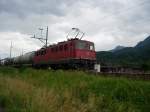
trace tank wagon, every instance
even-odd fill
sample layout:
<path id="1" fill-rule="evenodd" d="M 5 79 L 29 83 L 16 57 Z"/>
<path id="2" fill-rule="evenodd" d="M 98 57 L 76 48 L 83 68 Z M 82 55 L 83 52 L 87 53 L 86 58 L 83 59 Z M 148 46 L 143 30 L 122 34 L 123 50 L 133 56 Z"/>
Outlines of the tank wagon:
<path id="1" fill-rule="evenodd" d="M 34 50 L 33 52 L 30 52 L 20 56 L 16 57 L 13 58 L 13 64 L 18 65 L 26 64 L 29 65 L 33 64 L 33 59 L 35 55 L 35 54 Z"/>
<path id="2" fill-rule="evenodd" d="M 93 69 L 96 61 L 96 55 L 95 50 L 94 43 L 89 41 L 83 40 L 76 38 L 72 39 L 68 39 L 67 41 L 60 42 L 56 44 L 47 46 L 48 47 L 44 47 L 36 51 L 30 52 L 20 56 L 12 58 L 7 58 L 5 61 L 5 65 L 11 65 L 15 66 L 28 65 L 38 68 L 45 67 L 50 67 L 53 69 L 59 69 L 57 68 L 66 69 L 71 68 L 75 69 L 82 68 L 89 69 Z"/>
<path id="3" fill-rule="evenodd" d="M 9 65 L 12 65 L 13 63 L 13 58 L 6 58 L 2 60 L 1 63 L 3 65 L 7 65 L 5 66 Z"/>

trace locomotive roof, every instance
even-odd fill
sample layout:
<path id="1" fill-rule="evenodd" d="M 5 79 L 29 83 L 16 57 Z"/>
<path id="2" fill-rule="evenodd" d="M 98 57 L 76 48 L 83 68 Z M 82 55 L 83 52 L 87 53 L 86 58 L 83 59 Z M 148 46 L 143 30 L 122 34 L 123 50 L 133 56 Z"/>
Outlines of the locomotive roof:
<path id="1" fill-rule="evenodd" d="M 71 38 L 73 39 L 69 39 L 66 41 L 59 42 L 55 44 L 49 45 L 48 48 L 49 48 L 59 45 L 64 44 L 75 41 L 80 41 L 84 42 L 93 43 L 93 42 L 85 40 L 83 40 L 76 38 Z M 42 47 L 42 48 L 37 51 L 44 49 L 47 49 L 44 47 Z"/>

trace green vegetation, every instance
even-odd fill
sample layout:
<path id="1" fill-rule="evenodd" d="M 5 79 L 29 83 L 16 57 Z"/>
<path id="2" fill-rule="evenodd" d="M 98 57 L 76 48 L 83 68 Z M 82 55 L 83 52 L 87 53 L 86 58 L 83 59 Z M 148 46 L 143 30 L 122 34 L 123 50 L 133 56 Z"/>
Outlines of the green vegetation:
<path id="1" fill-rule="evenodd" d="M 78 71 L 64 71 L 60 70 L 56 71 L 48 70 L 37 70 L 29 68 L 22 68 L 18 69 L 12 68 L 6 68 L 2 67 L 4 68 L 0 68 L 0 107 L 5 109 L 6 112 L 149 112 L 150 108 L 150 82 L 146 81 L 132 80 L 121 78 L 106 78 L 98 76 L 93 76 L 93 75 Z"/>

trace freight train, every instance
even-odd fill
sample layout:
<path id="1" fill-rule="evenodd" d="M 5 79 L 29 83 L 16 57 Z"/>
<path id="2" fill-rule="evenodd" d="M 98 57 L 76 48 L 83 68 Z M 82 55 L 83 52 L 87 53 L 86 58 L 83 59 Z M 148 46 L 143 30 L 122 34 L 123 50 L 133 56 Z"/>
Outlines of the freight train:
<path id="1" fill-rule="evenodd" d="M 36 51 L 30 52 L 23 55 L 12 58 L 8 58 L 4 59 L 2 64 L 4 65 L 19 66 L 31 66 L 37 68 L 45 68 L 49 67 L 53 69 L 57 69 L 61 68 L 62 69 L 66 69 L 71 68 L 76 69 L 80 68 L 81 69 L 94 69 L 94 65 L 96 61 L 96 54 L 95 50 L 94 43 L 89 41 L 83 40 L 76 38 L 72 38 L 74 39 L 69 39 L 66 41 L 60 42 L 56 44 L 47 46 L 48 47 L 44 47 Z"/>

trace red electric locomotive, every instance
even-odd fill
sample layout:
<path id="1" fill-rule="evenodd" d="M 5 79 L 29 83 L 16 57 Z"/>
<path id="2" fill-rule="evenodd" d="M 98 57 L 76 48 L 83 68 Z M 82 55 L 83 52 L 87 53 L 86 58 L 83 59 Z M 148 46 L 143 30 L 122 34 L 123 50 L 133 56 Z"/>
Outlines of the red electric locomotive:
<path id="1" fill-rule="evenodd" d="M 51 45 L 45 48 L 41 48 L 41 49 L 35 52 L 35 57 L 34 55 L 33 62 L 34 66 L 39 67 L 46 67 L 50 66 L 50 67 L 55 69 L 56 68 L 83 68 L 92 69 L 96 60 L 96 55 L 95 50 L 94 43 L 89 41 L 83 40 L 77 39 L 79 38 L 76 38 L 72 39 L 67 39 L 69 40 L 62 42 L 57 43 L 59 44 Z"/>

